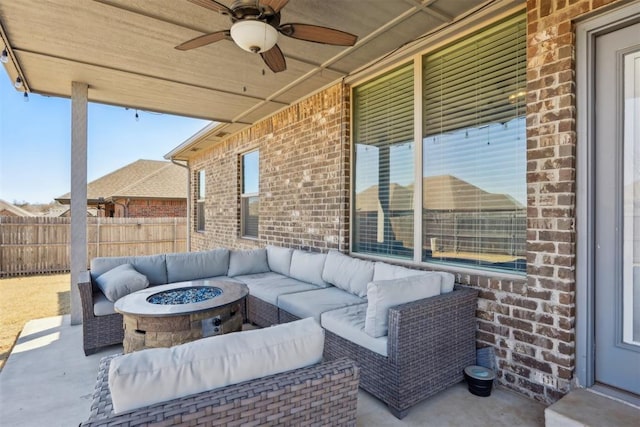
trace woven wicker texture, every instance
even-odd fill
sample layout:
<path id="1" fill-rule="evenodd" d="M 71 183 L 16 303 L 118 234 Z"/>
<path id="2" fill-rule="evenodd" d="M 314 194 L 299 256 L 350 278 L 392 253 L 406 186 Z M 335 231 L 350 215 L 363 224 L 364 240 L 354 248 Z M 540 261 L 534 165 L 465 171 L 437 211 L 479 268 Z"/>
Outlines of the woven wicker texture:
<path id="1" fill-rule="evenodd" d="M 111 359 L 118 355 L 102 358 L 92 402 L 90 418 L 80 426 L 222 426 L 259 426 L 356 426 L 359 369 L 353 361 L 341 359 L 266 377 L 157 404 L 116 415 L 112 412 L 112 405 L 108 385 L 108 370 Z"/>
<path id="2" fill-rule="evenodd" d="M 247 320 L 252 323 L 261 327 L 266 327 L 278 324 L 279 322 L 278 311 L 277 307 L 268 303 L 249 294 L 246 299 Z"/>
<path id="3" fill-rule="evenodd" d="M 475 343 L 477 291 L 470 289 L 457 287 L 454 292 L 393 307 L 389 312 L 388 357 L 384 357 L 325 330 L 324 358 L 328 360 L 346 357 L 356 361 L 361 368 L 361 379 L 360 386 L 387 404 L 391 412 L 398 418 L 404 417 L 410 407 L 432 395 L 462 380 L 464 367 L 475 364 Z"/>
<path id="4" fill-rule="evenodd" d="M 282 309 L 278 309 L 279 322 L 282 323 L 287 323 L 295 321 L 300 319 L 298 317 Z"/>
<path id="5" fill-rule="evenodd" d="M 78 283 L 81 301 L 83 321 L 83 346 L 85 355 L 92 354 L 102 347 L 122 343 L 124 338 L 123 319 L 122 315 L 118 313 L 102 316 L 95 316 L 93 310 L 94 305 L 93 296 L 93 290 L 91 282 Z"/>

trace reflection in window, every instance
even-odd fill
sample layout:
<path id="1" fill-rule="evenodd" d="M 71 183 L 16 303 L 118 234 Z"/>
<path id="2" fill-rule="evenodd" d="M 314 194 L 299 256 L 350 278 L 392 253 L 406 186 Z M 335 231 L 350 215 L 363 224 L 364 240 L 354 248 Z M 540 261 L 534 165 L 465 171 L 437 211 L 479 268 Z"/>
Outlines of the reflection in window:
<path id="1" fill-rule="evenodd" d="M 524 271 L 526 263 L 526 135 L 525 108 L 526 62 L 525 23 L 523 18 L 517 17 L 423 58 L 424 121 L 423 126 L 423 261 L 442 261 L 494 267 L 512 271 Z"/>
<path id="2" fill-rule="evenodd" d="M 521 14 L 444 48 L 425 55 L 415 77 L 421 81 L 422 101 L 414 103 L 414 65 L 410 63 L 353 88 L 354 187 L 352 225 L 352 251 L 357 253 L 496 269 L 512 272 L 524 272 L 526 264 L 525 248 L 526 242 L 526 28 L 525 15 Z M 417 148 L 414 137 L 417 125 L 421 127 L 423 139 Z M 417 105 L 421 105 L 422 123 L 415 123 Z M 414 230 L 415 217 L 421 218 L 421 233 Z M 415 168 L 423 181 L 417 185 L 414 176 Z M 418 147 L 422 149 L 422 155 L 415 154 Z"/>
<path id="3" fill-rule="evenodd" d="M 354 88 L 355 189 L 353 252 L 409 258 L 413 258 L 414 224 L 413 190 L 414 174 L 413 65 L 409 64 L 393 71 L 371 82 Z"/>
<path id="4" fill-rule="evenodd" d="M 256 150 L 242 155 L 242 164 L 241 219 L 241 235 L 244 237 L 258 238 L 259 208 L 259 151 Z"/>

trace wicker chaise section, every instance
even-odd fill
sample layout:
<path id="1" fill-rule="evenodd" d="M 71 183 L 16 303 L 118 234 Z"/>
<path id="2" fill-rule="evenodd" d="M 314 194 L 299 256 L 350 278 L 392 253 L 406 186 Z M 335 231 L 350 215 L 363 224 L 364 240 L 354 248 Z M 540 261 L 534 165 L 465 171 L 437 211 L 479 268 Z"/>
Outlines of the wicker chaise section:
<path id="1" fill-rule="evenodd" d="M 84 272 L 80 277 L 80 283 L 78 283 L 82 308 L 83 324 L 83 347 L 85 355 L 92 354 L 102 347 L 118 344 L 122 344 L 124 336 L 123 321 L 122 315 L 118 313 L 102 316 L 95 316 L 94 313 L 93 289 L 90 277 L 88 272 Z"/>
<path id="2" fill-rule="evenodd" d="M 118 426 L 160 425 L 217 426 L 223 425 L 298 426 L 356 426 L 359 369 L 353 361 L 341 359 L 237 384 L 122 413 L 118 415 L 113 414 L 108 384 L 108 373 L 110 361 L 114 356 L 102 358 L 92 404 L 90 418 L 80 426 Z"/>
<path id="3" fill-rule="evenodd" d="M 325 330 L 324 360 L 346 357 L 356 361 L 361 369 L 360 386 L 387 404 L 391 412 L 398 418 L 403 418 L 411 406 L 448 387 L 463 380 L 463 368 L 475 364 L 475 340 L 476 322 L 475 318 L 477 291 L 465 288 L 456 288 L 454 292 L 397 306 L 389 310 L 388 357 L 384 357 Z M 285 316 L 287 322 L 294 319 Z"/>

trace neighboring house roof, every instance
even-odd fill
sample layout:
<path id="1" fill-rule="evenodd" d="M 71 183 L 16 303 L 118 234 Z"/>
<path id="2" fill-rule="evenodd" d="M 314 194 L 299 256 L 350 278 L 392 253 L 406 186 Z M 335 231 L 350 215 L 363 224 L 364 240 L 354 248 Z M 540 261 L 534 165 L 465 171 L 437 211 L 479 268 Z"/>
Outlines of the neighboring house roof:
<path id="1" fill-rule="evenodd" d="M 524 209 L 524 206 L 507 194 L 491 193 L 463 180 L 451 175 L 440 175 L 427 177 L 423 179 L 423 208 L 429 210 L 447 210 L 466 211 L 485 210 L 489 211 L 496 210 L 507 210 Z"/>
<path id="2" fill-rule="evenodd" d="M 70 206 L 62 206 L 60 207 L 52 208 L 42 216 L 49 217 L 70 217 Z M 92 217 L 97 216 L 98 211 L 96 208 L 89 207 L 87 210 L 87 216 Z"/>
<path id="3" fill-rule="evenodd" d="M 1 199 L 0 200 L 0 216 L 11 216 L 28 217 L 32 217 L 36 216 L 35 214 L 12 204 Z"/>
<path id="4" fill-rule="evenodd" d="M 389 206 L 392 211 L 407 211 L 413 209 L 413 189 L 392 182 L 389 187 Z M 379 185 L 374 185 L 357 194 L 356 201 L 356 212 L 370 212 L 377 211 L 381 208 L 378 202 Z"/>
<path id="5" fill-rule="evenodd" d="M 489 211 L 524 209 L 524 206 L 507 194 L 501 194 L 491 193 L 452 175 L 427 176 L 423 180 L 423 208 L 428 210 L 453 211 L 474 211 L 479 209 Z M 391 182 L 389 191 L 390 195 L 390 210 L 395 211 L 408 211 L 413 209 L 413 185 L 403 186 Z M 363 212 L 377 211 L 379 207 L 378 198 L 378 186 L 374 185 L 357 194 L 356 201 L 356 211 Z"/>
<path id="6" fill-rule="evenodd" d="M 108 201 L 116 199 L 131 198 L 178 199 L 187 199 L 187 169 L 170 162 L 150 160 L 138 160 L 87 184 L 87 200 L 95 202 L 101 197 Z M 70 199 L 70 192 L 55 199 L 61 203 L 69 204 Z"/>

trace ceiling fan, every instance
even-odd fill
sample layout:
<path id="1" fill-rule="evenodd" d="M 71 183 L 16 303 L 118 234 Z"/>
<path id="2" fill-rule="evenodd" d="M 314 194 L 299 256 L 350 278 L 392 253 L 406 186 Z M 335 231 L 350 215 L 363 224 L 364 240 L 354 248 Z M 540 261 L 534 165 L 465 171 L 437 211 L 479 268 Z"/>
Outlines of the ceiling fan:
<path id="1" fill-rule="evenodd" d="M 189 50 L 223 40 L 232 40 L 241 48 L 250 52 L 259 53 L 267 66 L 275 73 L 286 70 L 285 58 L 277 43 L 279 34 L 296 39 L 318 43 L 342 46 L 353 46 L 357 40 L 357 36 L 346 32 L 322 26 L 294 23 L 280 24 L 282 8 L 286 6 L 289 0 L 235 0 L 229 8 L 216 0 L 189 0 L 190 2 L 227 16 L 231 19 L 232 25 L 230 29 L 206 34 L 187 41 L 175 47 L 179 50 Z"/>

